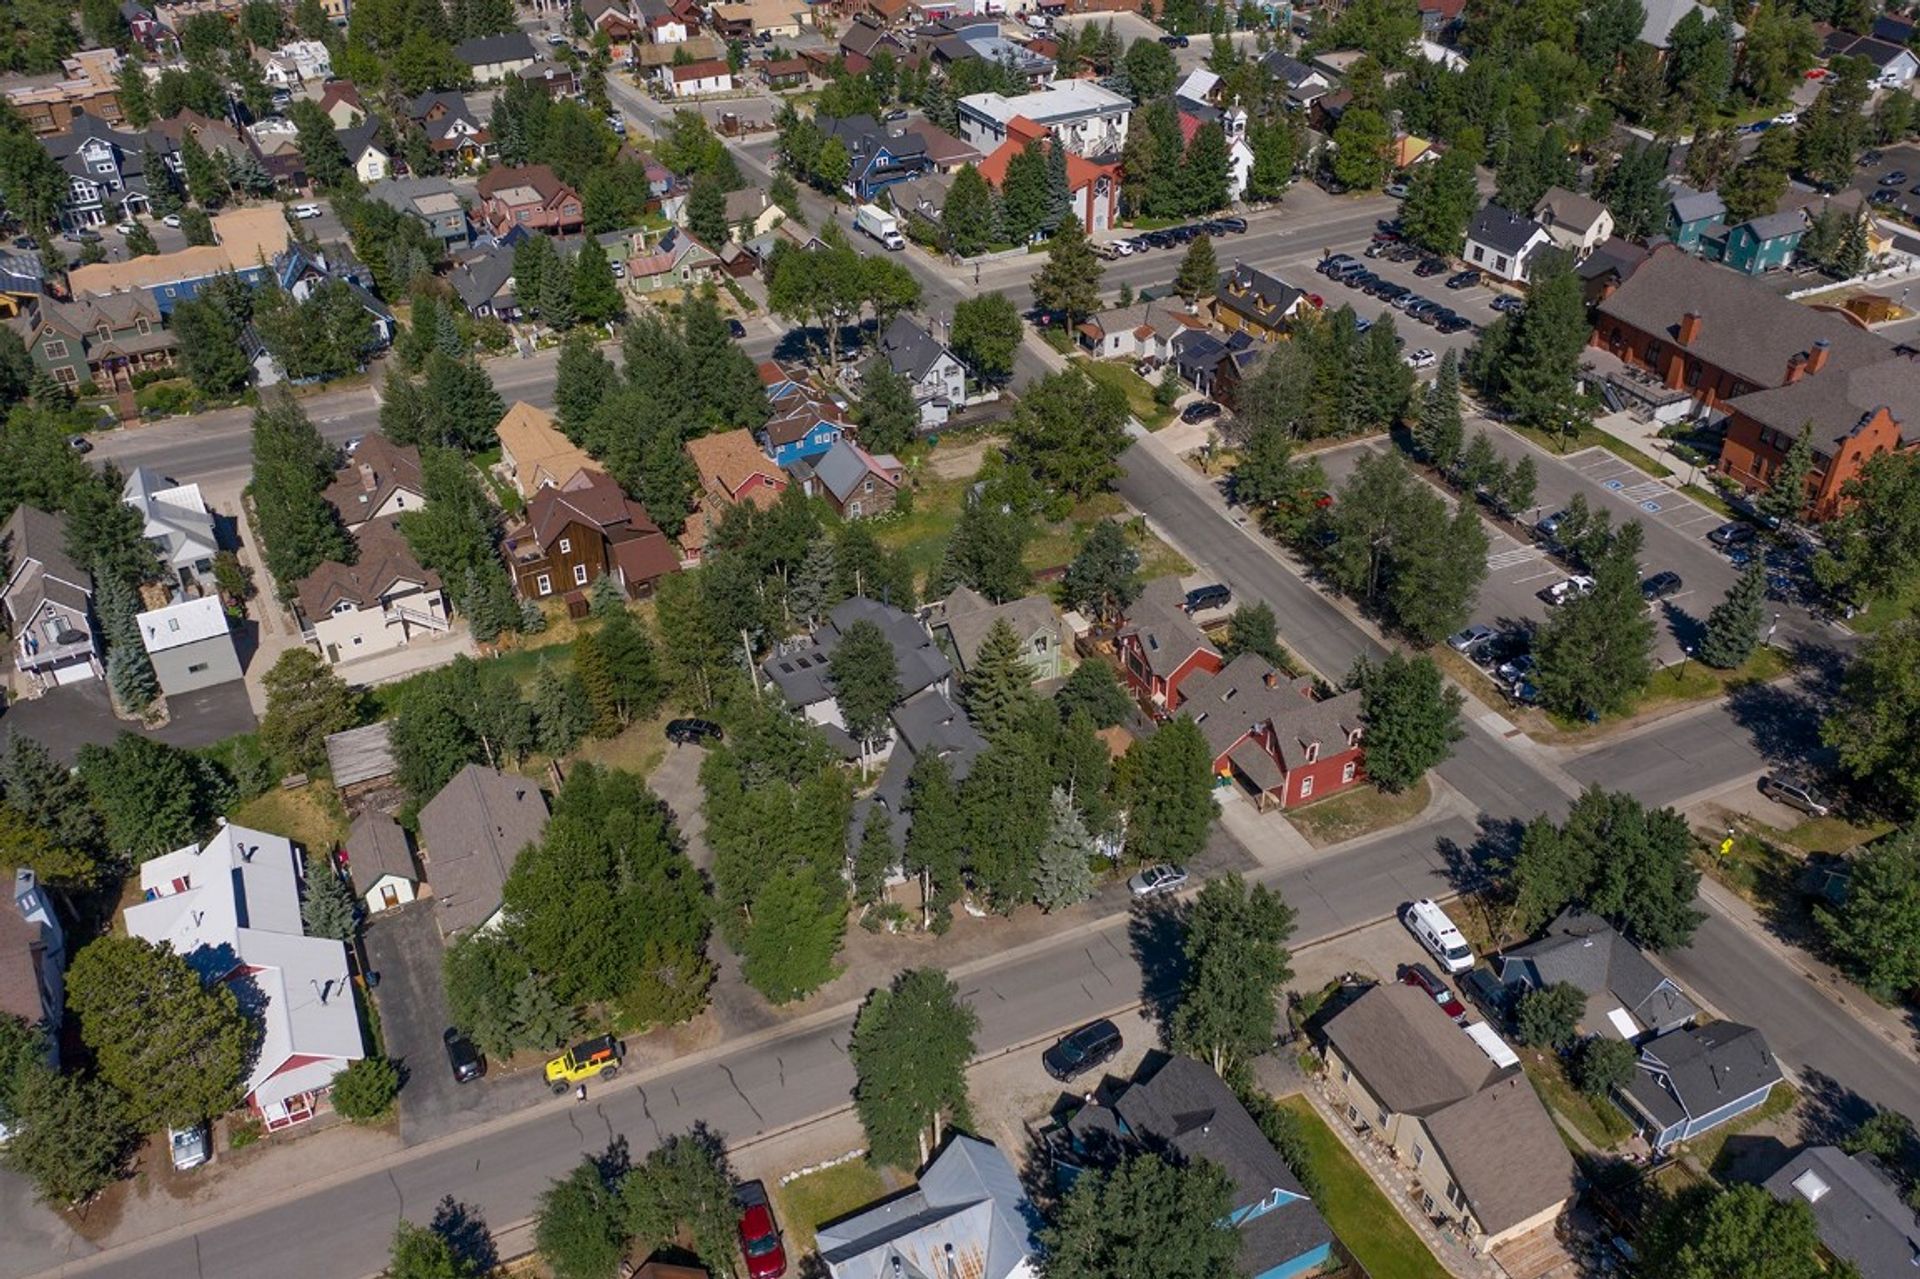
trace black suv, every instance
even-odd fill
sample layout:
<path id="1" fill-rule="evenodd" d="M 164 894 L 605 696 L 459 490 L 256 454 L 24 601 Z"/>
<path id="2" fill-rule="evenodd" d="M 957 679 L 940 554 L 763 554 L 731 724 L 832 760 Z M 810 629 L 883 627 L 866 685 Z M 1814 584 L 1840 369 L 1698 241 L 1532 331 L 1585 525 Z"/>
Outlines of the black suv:
<path id="1" fill-rule="evenodd" d="M 1231 603 L 1232 597 L 1230 589 L 1226 585 L 1216 583 L 1196 588 L 1188 592 L 1185 598 L 1185 609 L 1190 614 L 1213 608 L 1225 608 Z"/>
<path id="2" fill-rule="evenodd" d="M 1042 1065 L 1049 1075 L 1060 1082 L 1069 1082 L 1081 1074 L 1099 1067 L 1117 1055 L 1123 1045 L 1121 1033 L 1111 1020 L 1103 1019 L 1077 1029 L 1062 1037 L 1043 1054 Z"/>
<path id="3" fill-rule="evenodd" d="M 1682 590 L 1683 584 L 1681 577 L 1672 571 L 1661 571 L 1645 579 L 1641 586 L 1642 598 L 1651 603 L 1676 595 Z"/>
<path id="4" fill-rule="evenodd" d="M 665 729 L 667 739 L 677 745 L 699 745 L 709 740 L 719 741 L 723 736 L 721 726 L 711 721 L 692 718 L 670 720 Z"/>
<path id="5" fill-rule="evenodd" d="M 449 1027 L 443 1033 L 443 1042 L 455 1083 L 465 1083 L 479 1078 L 484 1072 L 484 1060 L 473 1044 L 456 1028 Z"/>

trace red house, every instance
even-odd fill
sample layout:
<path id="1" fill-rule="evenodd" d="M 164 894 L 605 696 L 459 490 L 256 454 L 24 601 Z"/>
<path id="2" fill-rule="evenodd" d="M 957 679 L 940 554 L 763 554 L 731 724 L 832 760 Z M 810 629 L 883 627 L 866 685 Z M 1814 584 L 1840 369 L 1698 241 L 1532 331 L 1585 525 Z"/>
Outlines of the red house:
<path id="1" fill-rule="evenodd" d="M 553 236 L 578 232 L 583 224 L 582 199 L 578 192 L 560 180 L 546 164 L 493 168 L 479 179 L 477 190 L 482 202 L 482 218 L 494 235 L 504 236 L 516 225 Z"/>
<path id="2" fill-rule="evenodd" d="M 1163 716 L 1179 709 L 1183 701 L 1182 684 L 1197 672 L 1216 673 L 1222 669 L 1223 656 L 1184 609 L 1184 593 L 1177 579 L 1169 577 L 1150 582 L 1130 609 L 1114 640 L 1122 678 L 1148 712 Z"/>
<path id="3" fill-rule="evenodd" d="M 1295 807 L 1342 791 L 1366 781 L 1360 692 L 1356 689 L 1324 700 L 1316 698 L 1312 680 L 1290 678 L 1255 653 L 1243 653 L 1216 673 L 1199 671 L 1185 681 L 1181 713 L 1194 721 L 1209 743 L 1216 779 L 1239 786 L 1261 806 Z"/>

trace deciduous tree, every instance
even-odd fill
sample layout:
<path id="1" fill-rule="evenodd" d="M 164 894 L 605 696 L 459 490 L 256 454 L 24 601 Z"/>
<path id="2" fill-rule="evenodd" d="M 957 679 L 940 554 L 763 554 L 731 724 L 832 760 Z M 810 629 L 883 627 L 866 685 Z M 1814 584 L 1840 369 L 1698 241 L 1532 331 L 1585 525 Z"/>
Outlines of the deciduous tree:
<path id="1" fill-rule="evenodd" d="M 1041 1231 L 1047 1279 L 1112 1279 L 1116 1276 L 1154 1276 L 1158 1279 L 1210 1279 L 1234 1271 L 1240 1251 L 1240 1236 L 1230 1223 L 1233 1186 L 1220 1165 L 1204 1160 L 1176 1164 L 1149 1150 L 1124 1156 L 1110 1171 L 1089 1170 L 1076 1177 L 1063 1200 L 1053 1225 Z"/>
<path id="2" fill-rule="evenodd" d="M 1572 1044 L 1577 1034 L 1577 1025 L 1586 1007 L 1586 996 L 1578 987 L 1566 982 L 1558 982 L 1543 988 L 1527 991 L 1518 1002 L 1516 1013 L 1518 1034 L 1523 1043 L 1562 1051 Z"/>
<path id="3" fill-rule="evenodd" d="M 1110 487 L 1120 473 L 1118 459 L 1129 443 L 1125 430 L 1128 410 L 1124 393 L 1110 383 L 1097 383 L 1075 368 L 1052 373 L 1029 387 L 1017 407 L 1009 446 L 1013 462 L 1029 470 L 1044 490 L 1059 497 L 1083 500 Z"/>
<path id="4" fill-rule="evenodd" d="M 1891 998 L 1920 984 L 1920 844 L 1910 829 L 1875 843 L 1853 855 L 1846 896 L 1837 906 L 1815 906 L 1815 916 L 1835 958 L 1872 990 Z"/>
<path id="5" fill-rule="evenodd" d="M 1376 664 L 1361 658 L 1348 682 L 1361 689 L 1366 767 L 1369 779 L 1384 791 L 1397 792 L 1413 786 L 1431 769 L 1448 758 L 1452 744 L 1465 736 L 1460 714 L 1465 697 L 1458 689 L 1447 685 L 1432 658 L 1422 655 L 1409 658 L 1394 649 Z"/>
<path id="6" fill-rule="evenodd" d="M 1099 285 L 1104 272 L 1101 262 L 1093 253 L 1079 219 L 1070 217 L 1061 222 L 1048 243 L 1046 262 L 1033 277 L 1032 288 L 1037 306 L 1060 313 L 1063 330 L 1071 334 L 1081 321 L 1100 308 Z"/>
<path id="7" fill-rule="evenodd" d="M 297 770 L 317 769 L 325 760 L 325 737 L 353 727 L 359 722 L 359 697 L 314 651 L 300 646 L 284 652 L 262 680 L 268 705 L 259 730 L 262 745 L 287 768 Z"/>
<path id="8" fill-rule="evenodd" d="M 970 1124 L 966 1069 L 974 1054 L 978 1017 L 962 999 L 957 985 L 940 969 L 922 968 L 903 971 L 888 987 L 873 991 L 857 1016 L 848 1050 L 856 1071 L 855 1107 L 868 1136 L 871 1160 L 899 1167 L 919 1167 L 939 1145 L 945 1126 Z"/>
<path id="9" fill-rule="evenodd" d="M 1174 1047 L 1208 1061 L 1215 1071 L 1230 1078 L 1273 1044 L 1279 988 L 1293 975 L 1286 943 L 1294 929 L 1296 914 L 1281 897 L 1258 884 L 1250 888 L 1238 876 L 1208 880 L 1187 915 L 1183 952 L 1186 963 L 1170 1033 Z"/>

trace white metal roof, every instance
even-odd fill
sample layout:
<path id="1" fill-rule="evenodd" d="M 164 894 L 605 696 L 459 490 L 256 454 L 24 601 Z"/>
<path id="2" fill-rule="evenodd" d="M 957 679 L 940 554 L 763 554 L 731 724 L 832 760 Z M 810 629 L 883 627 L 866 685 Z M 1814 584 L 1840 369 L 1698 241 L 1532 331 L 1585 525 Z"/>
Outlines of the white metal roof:
<path id="1" fill-rule="evenodd" d="M 1518 1064 L 1520 1059 L 1491 1026 L 1484 1022 L 1477 1022 L 1464 1027 L 1468 1036 L 1497 1067 L 1504 1069 Z"/>
<path id="2" fill-rule="evenodd" d="M 216 596 L 207 596 L 136 615 L 144 648 L 150 653 L 156 653 L 228 634 L 229 628 L 225 610 Z"/>

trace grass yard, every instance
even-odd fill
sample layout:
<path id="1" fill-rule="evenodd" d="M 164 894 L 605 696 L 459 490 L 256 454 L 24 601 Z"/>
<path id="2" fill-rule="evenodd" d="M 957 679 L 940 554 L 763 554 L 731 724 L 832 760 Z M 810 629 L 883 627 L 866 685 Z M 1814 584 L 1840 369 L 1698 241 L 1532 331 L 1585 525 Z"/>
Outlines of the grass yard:
<path id="1" fill-rule="evenodd" d="M 1722 672 L 1693 658 L 1655 670 L 1646 688 L 1624 714 L 1603 716 L 1597 725 L 1547 712 L 1547 716 L 1562 733 L 1574 735 L 1600 728 L 1613 727 L 1669 706 L 1719 698 L 1728 692 L 1749 685 L 1769 682 L 1791 671 L 1791 666 L 1784 651 L 1763 646 L 1742 666 Z"/>
<path id="2" fill-rule="evenodd" d="M 1154 388 L 1123 362 L 1083 359 L 1075 364 L 1096 382 L 1116 387 L 1126 396 L 1131 411 L 1149 431 L 1158 430 L 1172 420 L 1172 410 L 1162 408 L 1154 401 Z"/>
<path id="3" fill-rule="evenodd" d="M 1682 491 L 1697 502 L 1730 520 L 1736 520 L 1742 518 L 1727 501 L 1716 492 L 1704 486 L 1696 484 L 1683 485 Z"/>
<path id="4" fill-rule="evenodd" d="M 643 778 L 651 774 L 664 759 L 667 747 L 664 732 L 665 724 L 672 715 L 671 711 L 663 711 L 654 718 L 633 723 L 616 736 L 606 739 L 586 739 L 575 749 L 574 760 L 591 762 L 606 768 L 631 772 Z"/>
<path id="5" fill-rule="evenodd" d="M 282 836 L 302 845 L 310 853 L 325 853 L 345 838 L 347 823 L 336 793 L 328 782 L 313 782 L 304 787 L 288 790 L 277 787 L 233 810 L 229 816 L 234 823 Z"/>
<path id="6" fill-rule="evenodd" d="M 1520 1051 L 1524 1069 L 1543 1103 L 1566 1119 L 1593 1144 L 1602 1148 L 1611 1148 L 1630 1137 L 1634 1128 L 1624 1114 L 1610 1100 L 1589 1098 L 1573 1086 L 1557 1056 L 1550 1052 L 1523 1047 Z"/>
<path id="7" fill-rule="evenodd" d="M 1912 591 L 1879 598 L 1870 602 L 1865 609 L 1858 612 L 1846 624 L 1853 630 L 1862 634 L 1875 634 L 1912 615 L 1915 603 L 1915 595 Z"/>
<path id="8" fill-rule="evenodd" d="M 1036 331 L 1040 338 L 1060 354 L 1069 356 L 1075 353 L 1076 346 L 1070 335 L 1060 328 L 1050 324 L 1043 326 L 1036 326 Z"/>
<path id="9" fill-rule="evenodd" d="M 1837 854 L 1879 838 L 1895 828 L 1891 823 L 1878 821 L 1857 825 L 1836 816 L 1809 818 L 1784 832 L 1783 839 L 1810 853 Z"/>
<path id="10" fill-rule="evenodd" d="M 1705 872 L 1747 901 L 1757 904 L 1786 902 L 1792 899 L 1804 862 L 1793 850 L 1751 832 L 1740 832 L 1735 835 L 1731 851 L 1723 857 L 1718 853 L 1718 842 L 1704 843 L 1695 859 Z"/>
<path id="11" fill-rule="evenodd" d="M 1426 806 L 1430 797 L 1430 788 L 1425 778 L 1401 794 L 1388 794 L 1369 784 L 1286 813 L 1287 820 L 1317 848 L 1323 848 L 1392 827 L 1417 816 Z"/>
<path id="12" fill-rule="evenodd" d="M 1337 1236 L 1372 1279 L 1447 1279 L 1448 1272 L 1435 1258 L 1381 1190 L 1305 1098 L 1295 1096 L 1279 1099 L 1278 1104 L 1296 1115 L 1323 1192 L 1315 1203 Z"/>
<path id="13" fill-rule="evenodd" d="M 1717 1176 L 1722 1173 L 1721 1160 L 1725 1145 L 1731 1137 L 1751 1130 L 1789 1113 L 1796 1107 L 1800 1099 L 1798 1092 L 1789 1084 L 1784 1082 L 1774 1085 L 1766 1103 L 1683 1144 L 1682 1148 L 1699 1166 Z"/>
<path id="14" fill-rule="evenodd" d="M 816 1228 L 864 1207 L 885 1196 L 888 1191 L 879 1173 L 864 1159 L 857 1159 L 804 1176 L 772 1190 L 779 1201 L 780 1219 L 790 1244 L 799 1255 L 813 1251 Z"/>

